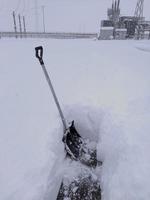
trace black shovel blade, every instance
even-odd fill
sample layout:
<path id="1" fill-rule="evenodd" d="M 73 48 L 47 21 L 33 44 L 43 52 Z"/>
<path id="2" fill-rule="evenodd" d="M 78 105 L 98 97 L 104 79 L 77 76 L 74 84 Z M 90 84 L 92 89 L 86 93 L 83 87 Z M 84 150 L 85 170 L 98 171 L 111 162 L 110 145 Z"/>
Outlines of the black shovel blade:
<path id="1" fill-rule="evenodd" d="M 74 120 L 69 128 L 68 128 L 64 134 L 63 141 L 65 145 L 66 155 L 72 159 L 78 161 L 87 166 L 84 170 L 82 168 L 82 173 L 80 173 L 76 176 L 75 176 L 71 182 L 69 177 L 68 181 L 66 177 L 64 177 L 61 183 L 57 198 L 57 200 L 63 200 L 67 199 L 74 200 L 101 200 L 101 189 L 99 179 L 94 176 L 90 173 L 94 170 L 90 170 L 96 167 L 98 163 L 99 165 L 103 164 L 97 160 L 97 155 L 96 146 L 95 148 L 91 148 L 91 147 L 86 140 L 81 137 L 81 136 L 77 131 L 74 125 Z"/>
<path id="2" fill-rule="evenodd" d="M 77 131 L 74 125 L 74 120 L 71 125 L 64 134 L 63 141 L 65 145 L 66 155 L 72 159 L 79 161 L 84 164 L 90 167 L 96 167 L 98 162 L 97 161 L 97 155 L 96 146 L 95 148 L 91 148 L 88 144 L 85 138 L 84 140 Z"/>
<path id="3" fill-rule="evenodd" d="M 68 157 L 71 157 L 72 159 L 79 160 L 80 156 L 80 152 L 82 147 L 83 142 L 81 136 L 80 136 L 75 128 L 74 124 L 74 120 L 71 125 L 66 131 L 64 134 L 63 141 L 65 145 L 65 149 Z"/>

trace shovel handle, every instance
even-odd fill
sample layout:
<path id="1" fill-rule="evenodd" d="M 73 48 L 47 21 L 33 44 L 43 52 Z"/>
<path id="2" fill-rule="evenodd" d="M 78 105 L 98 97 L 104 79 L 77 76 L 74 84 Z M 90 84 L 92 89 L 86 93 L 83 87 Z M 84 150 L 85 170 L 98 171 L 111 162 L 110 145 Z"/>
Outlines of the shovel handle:
<path id="1" fill-rule="evenodd" d="M 44 64 L 43 59 L 43 47 L 41 46 L 39 46 L 35 48 L 35 54 L 39 61 L 42 66 Z"/>

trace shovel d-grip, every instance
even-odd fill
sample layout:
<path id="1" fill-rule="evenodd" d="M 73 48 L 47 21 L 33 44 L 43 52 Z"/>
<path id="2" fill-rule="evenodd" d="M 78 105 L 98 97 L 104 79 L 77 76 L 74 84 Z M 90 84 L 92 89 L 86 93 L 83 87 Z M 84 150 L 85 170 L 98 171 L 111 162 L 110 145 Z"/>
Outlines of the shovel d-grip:
<path id="1" fill-rule="evenodd" d="M 38 59 L 41 65 L 43 65 L 44 64 L 43 59 L 43 47 L 41 46 L 37 47 L 35 49 L 36 56 Z"/>

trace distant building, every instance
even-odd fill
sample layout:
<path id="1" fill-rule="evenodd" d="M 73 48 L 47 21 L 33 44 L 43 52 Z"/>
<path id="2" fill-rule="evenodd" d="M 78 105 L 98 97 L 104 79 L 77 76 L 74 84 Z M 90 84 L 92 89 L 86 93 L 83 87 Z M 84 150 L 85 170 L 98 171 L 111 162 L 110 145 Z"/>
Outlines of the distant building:
<path id="1" fill-rule="evenodd" d="M 126 28 L 127 30 L 127 38 L 133 38 L 134 37 L 137 24 L 137 22 L 135 18 L 136 17 L 130 16 L 121 16 L 119 19 L 119 24 L 118 24 L 120 28 Z"/>
<path id="2" fill-rule="evenodd" d="M 123 29 L 120 28 L 118 29 L 116 29 L 115 32 L 115 39 L 124 40 L 126 39 L 127 33 L 127 29 L 123 28 L 125 29 L 121 28 Z"/>
<path id="3" fill-rule="evenodd" d="M 144 39 L 150 39 L 150 31 L 145 31 L 144 34 Z"/>
<path id="4" fill-rule="evenodd" d="M 100 32 L 100 34 L 99 39 L 102 40 L 109 40 L 113 39 L 114 35 L 113 37 L 114 33 L 114 28 L 112 27 L 101 27 Z"/>
<path id="5" fill-rule="evenodd" d="M 99 39 L 111 39 L 109 38 L 117 39 L 121 39 L 132 38 L 141 39 L 146 38 L 150 39 L 150 34 L 149 36 L 150 30 L 150 21 L 146 21 L 144 17 L 143 16 L 143 12 L 144 0 L 137 0 L 137 3 L 134 15 L 132 16 L 121 16 L 120 11 L 120 0 L 113 0 L 111 7 L 107 11 L 107 18 L 106 20 L 102 20 L 101 23 L 100 34 Z"/>
<path id="6" fill-rule="evenodd" d="M 113 22 L 110 20 L 102 20 L 101 23 L 101 27 L 113 27 Z"/>

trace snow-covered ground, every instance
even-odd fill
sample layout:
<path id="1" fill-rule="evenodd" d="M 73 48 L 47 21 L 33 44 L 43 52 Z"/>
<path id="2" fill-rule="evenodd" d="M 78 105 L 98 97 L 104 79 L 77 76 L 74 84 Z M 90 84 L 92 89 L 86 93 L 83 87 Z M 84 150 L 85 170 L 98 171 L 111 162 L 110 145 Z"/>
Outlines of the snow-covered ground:
<path id="1" fill-rule="evenodd" d="M 0 199 L 3 200 L 49 200 L 55 200 L 61 179 L 62 173 L 66 166 L 64 159 L 65 155 L 63 145 L 61 141 L 63 133 L 62 125 L 57 110 L 41 69 L 40 65 L 34 55 L 34 46 L 43 45 L 44 49 L 44 60 L 51 77 L 65 115 L 68 121 L 75 120 L 76 128 L 82 136 L 97 141 L 98 157 L 104 162 L 101 170 L 97 171 L 101 183 L 103 200 L 148 200 L 150 195 L 149 184 L 150 186 L 150 158 L 149 154 L 150 150 L 150 121 L 150 41 L 144 41 L 140 42 L 132 41 L 107 41 L 85 40 L 17 40 L 0 40 L 0 124 Z"/>

